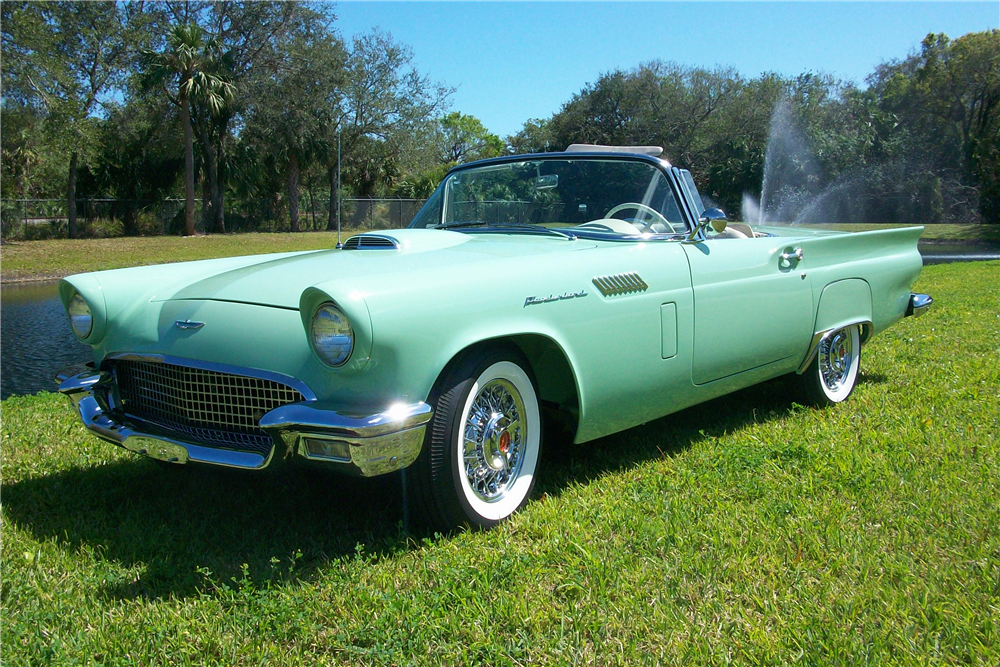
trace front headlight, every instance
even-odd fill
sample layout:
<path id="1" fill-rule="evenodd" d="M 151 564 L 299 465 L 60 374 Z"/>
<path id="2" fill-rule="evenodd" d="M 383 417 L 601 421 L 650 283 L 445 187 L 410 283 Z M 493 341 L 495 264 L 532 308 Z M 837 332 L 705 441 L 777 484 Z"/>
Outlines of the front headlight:
<path id="1" fill-rule="evenodd" d="M 91 310 L 87 303 L 77 291 L 70 299 L 67 309 L 72 329 L 77 336 L 82 339 L 86 339 L 91 333 L 93 329 L 93 318 Z"/>
<path id="2" fill-rule="evenodd" d="M 317 355 L 327 364 L 331 366 L 340 366 L 347 362 L 352 352 L 354 345 L 354 334 L 347 316 L 332 303 L 323 303 L 314 313 L 311 323 L 311 343 Z"/>

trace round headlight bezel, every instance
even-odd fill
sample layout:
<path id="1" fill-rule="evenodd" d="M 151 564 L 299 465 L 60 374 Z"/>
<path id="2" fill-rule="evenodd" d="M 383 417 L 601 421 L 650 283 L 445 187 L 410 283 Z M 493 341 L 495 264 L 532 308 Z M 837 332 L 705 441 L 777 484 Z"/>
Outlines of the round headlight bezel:
<path id="1" fill-rule="evenodd" d="M 81 340 L 85 340 L 90 337 L 94 330 L 94 320 L 93 311 L 87 302 L 78 291 L 74 291 L 67 304 L 67 313 L 73 333 Z M 86 327 L 82 326 L 85 321 Z"/>
<path id="2" fill-rule="evenodd" d="M 310 320 L 309 338 L 311 347 L 318 358 L 326 365 L 332 368 L 341 368 L 349 362 L 354 352 L 356 344 L 356 337 L 349 317 L 335 303 L 327 301 L 316 307 Z M 346 336 L 350 339 L 346 346 L 346 351 L 336 355 L 330 354 L 330 349 L 337 345 L 324 346 L 322 342 L 317 340 L 317 323 L 326 327 L 336 329 L 336 322 L 338 318 L 346 327 L 346 333 L 341 326 L 339 331 L 327 332 L 326 336 Z M 320 316 L 326 319 L 320 322 Z M 341 348 L 344 343 L 340 343 Z"/>

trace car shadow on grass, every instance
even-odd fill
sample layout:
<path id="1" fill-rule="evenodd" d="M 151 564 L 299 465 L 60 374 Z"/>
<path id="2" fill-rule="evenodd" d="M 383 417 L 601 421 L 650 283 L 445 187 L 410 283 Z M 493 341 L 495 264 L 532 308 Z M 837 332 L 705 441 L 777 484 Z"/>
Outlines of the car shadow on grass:
<path id="1" fill-rule="evenodd" d="M 53 540 L 65 548 L 96 551 L 93 557 L 114 562 L 126 570 L 125 577 L 110 577 L 101 584 L 102 593 L 111 598 L 130 599 L 191 595 L 225 586 L 233 588 L 250 584 L 257 588 L 312 577 L 316 569 L 331 561 L 350 557 L 383 558 L 415 546 L 402 528 L 401 486 L 397 477 L 369 480 L 336 476 L 298 469 L 252 473 L 183 466 L 164 468 L 147 459 L 131 458 L 105 465 L 72 469 L 3 486 L 3 505 L 7 520 L 32 533 L 38 541 Z"/>
<path id="2" fill-rule="evenodd" d="M 686 409 L 622 432 L 580 445 L 575 445 L 567 439 L 546 445 L 544 469 L 535 493 L 557 495 L 571 484 L 588 483 L 603 476 L 632 468 L 650 460 L 680 455 L 701 441 L 720 437 L 750 425 L 778 419 L 800 409 L 807 409 L 796 403 L 797 395 L 787 378 L 778 378 Z"/>
<path id="3" fill-rule="evenodd" d="M 416 547 L 426 535 L 403 526 L 406 512 L 400 475 L 363 479 L 321 474 L 292 467 L 258 474 L 183 466 L 163 468 L 146 459 L 130 458 L 109 464 L 68 470 L 4 485 L 3 506 L 7 519 L 42 542 L 48 540 L 117 564 L 125 574 L 107 575 L 100 592 L 112 599 L 157 599 L 172 596 L 182 597 L 250 585 L 257 589 L 313 578 L 333 561 L 359 557 L 373 559 L 390 558 Z M 535 494 L 558 495 L 563 489 L 661 457 L 678 455 L 698 442 L 755 423 L 775 419 L 796 409 L 785 383 L 776 380 L 581 446 L 565 442 L 547 445 L 546 465 Z"/>

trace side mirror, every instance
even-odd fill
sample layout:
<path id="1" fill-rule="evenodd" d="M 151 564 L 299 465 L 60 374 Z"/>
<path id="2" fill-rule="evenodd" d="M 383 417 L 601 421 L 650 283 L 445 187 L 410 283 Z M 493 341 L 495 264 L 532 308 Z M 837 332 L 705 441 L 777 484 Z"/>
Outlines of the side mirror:
<path id="1" fill-rule="evenodd" d="M 704 211 L 699 219 L 697 224 L 686 240 L 692 243 L 700 230 L 701 231 L 710 226 L 717 234 L 725 231 L 727 224 L 727 216 L 720 208 L 709 208 Z"/>

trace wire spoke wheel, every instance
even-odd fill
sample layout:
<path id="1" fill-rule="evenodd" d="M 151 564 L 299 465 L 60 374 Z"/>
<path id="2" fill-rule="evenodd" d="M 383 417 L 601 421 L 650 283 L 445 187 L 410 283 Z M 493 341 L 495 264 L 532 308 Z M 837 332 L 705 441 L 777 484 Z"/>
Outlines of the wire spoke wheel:
<path id="1" fill-rule="evenodd" d="M 483 501 L 490 502 L 503 497 L 511 483 L 517 478 L 523 458 L 521 454 L 524 446 L 524 431 L 521 420 L 524 413 L 523 401 L 515 386 L 507 379 L 494 379 L 483 387 L 475 397 L 466 418 L 464 428 L 465 448 L 464 457 L 466 481 L 473 492 Z"/>
<path id="2" fill-rule="evenodd" d="M 853 366 L 853 349 L 852 338 L 848 329 L 842 329 L 832 333 L 821 341 L 818 349 L 819 361 L 819 368 L 823 381 L 828 389 L 833 392 L 840 390 L 848 380 Z"/>
<path id="3" fill-rule="evenodd" d="M 415 499 L 426 522 L 433 527 L 447 530 L 463 525 L 484 528 L 492 527 L 518 510 L 527 502 L 535 481 L 541 446 L 541 415 L 535 382 L 526 359 L 516 348 L 502 347 L 498 349 L 471 352 L 454 365 L 442 379 L 425 448 L 415 465 Z"/>
<path id="4" fill-rule="evenodd" d="M 828 333 L 819 341 L 813 361 L 804 373 L 797 378 L 807 402 L 819 406 L 828 406 L 842 402 L 848 398 L 855 387 L 860 368 L 861 339 L 859 325 L 851 325 Z"/>

